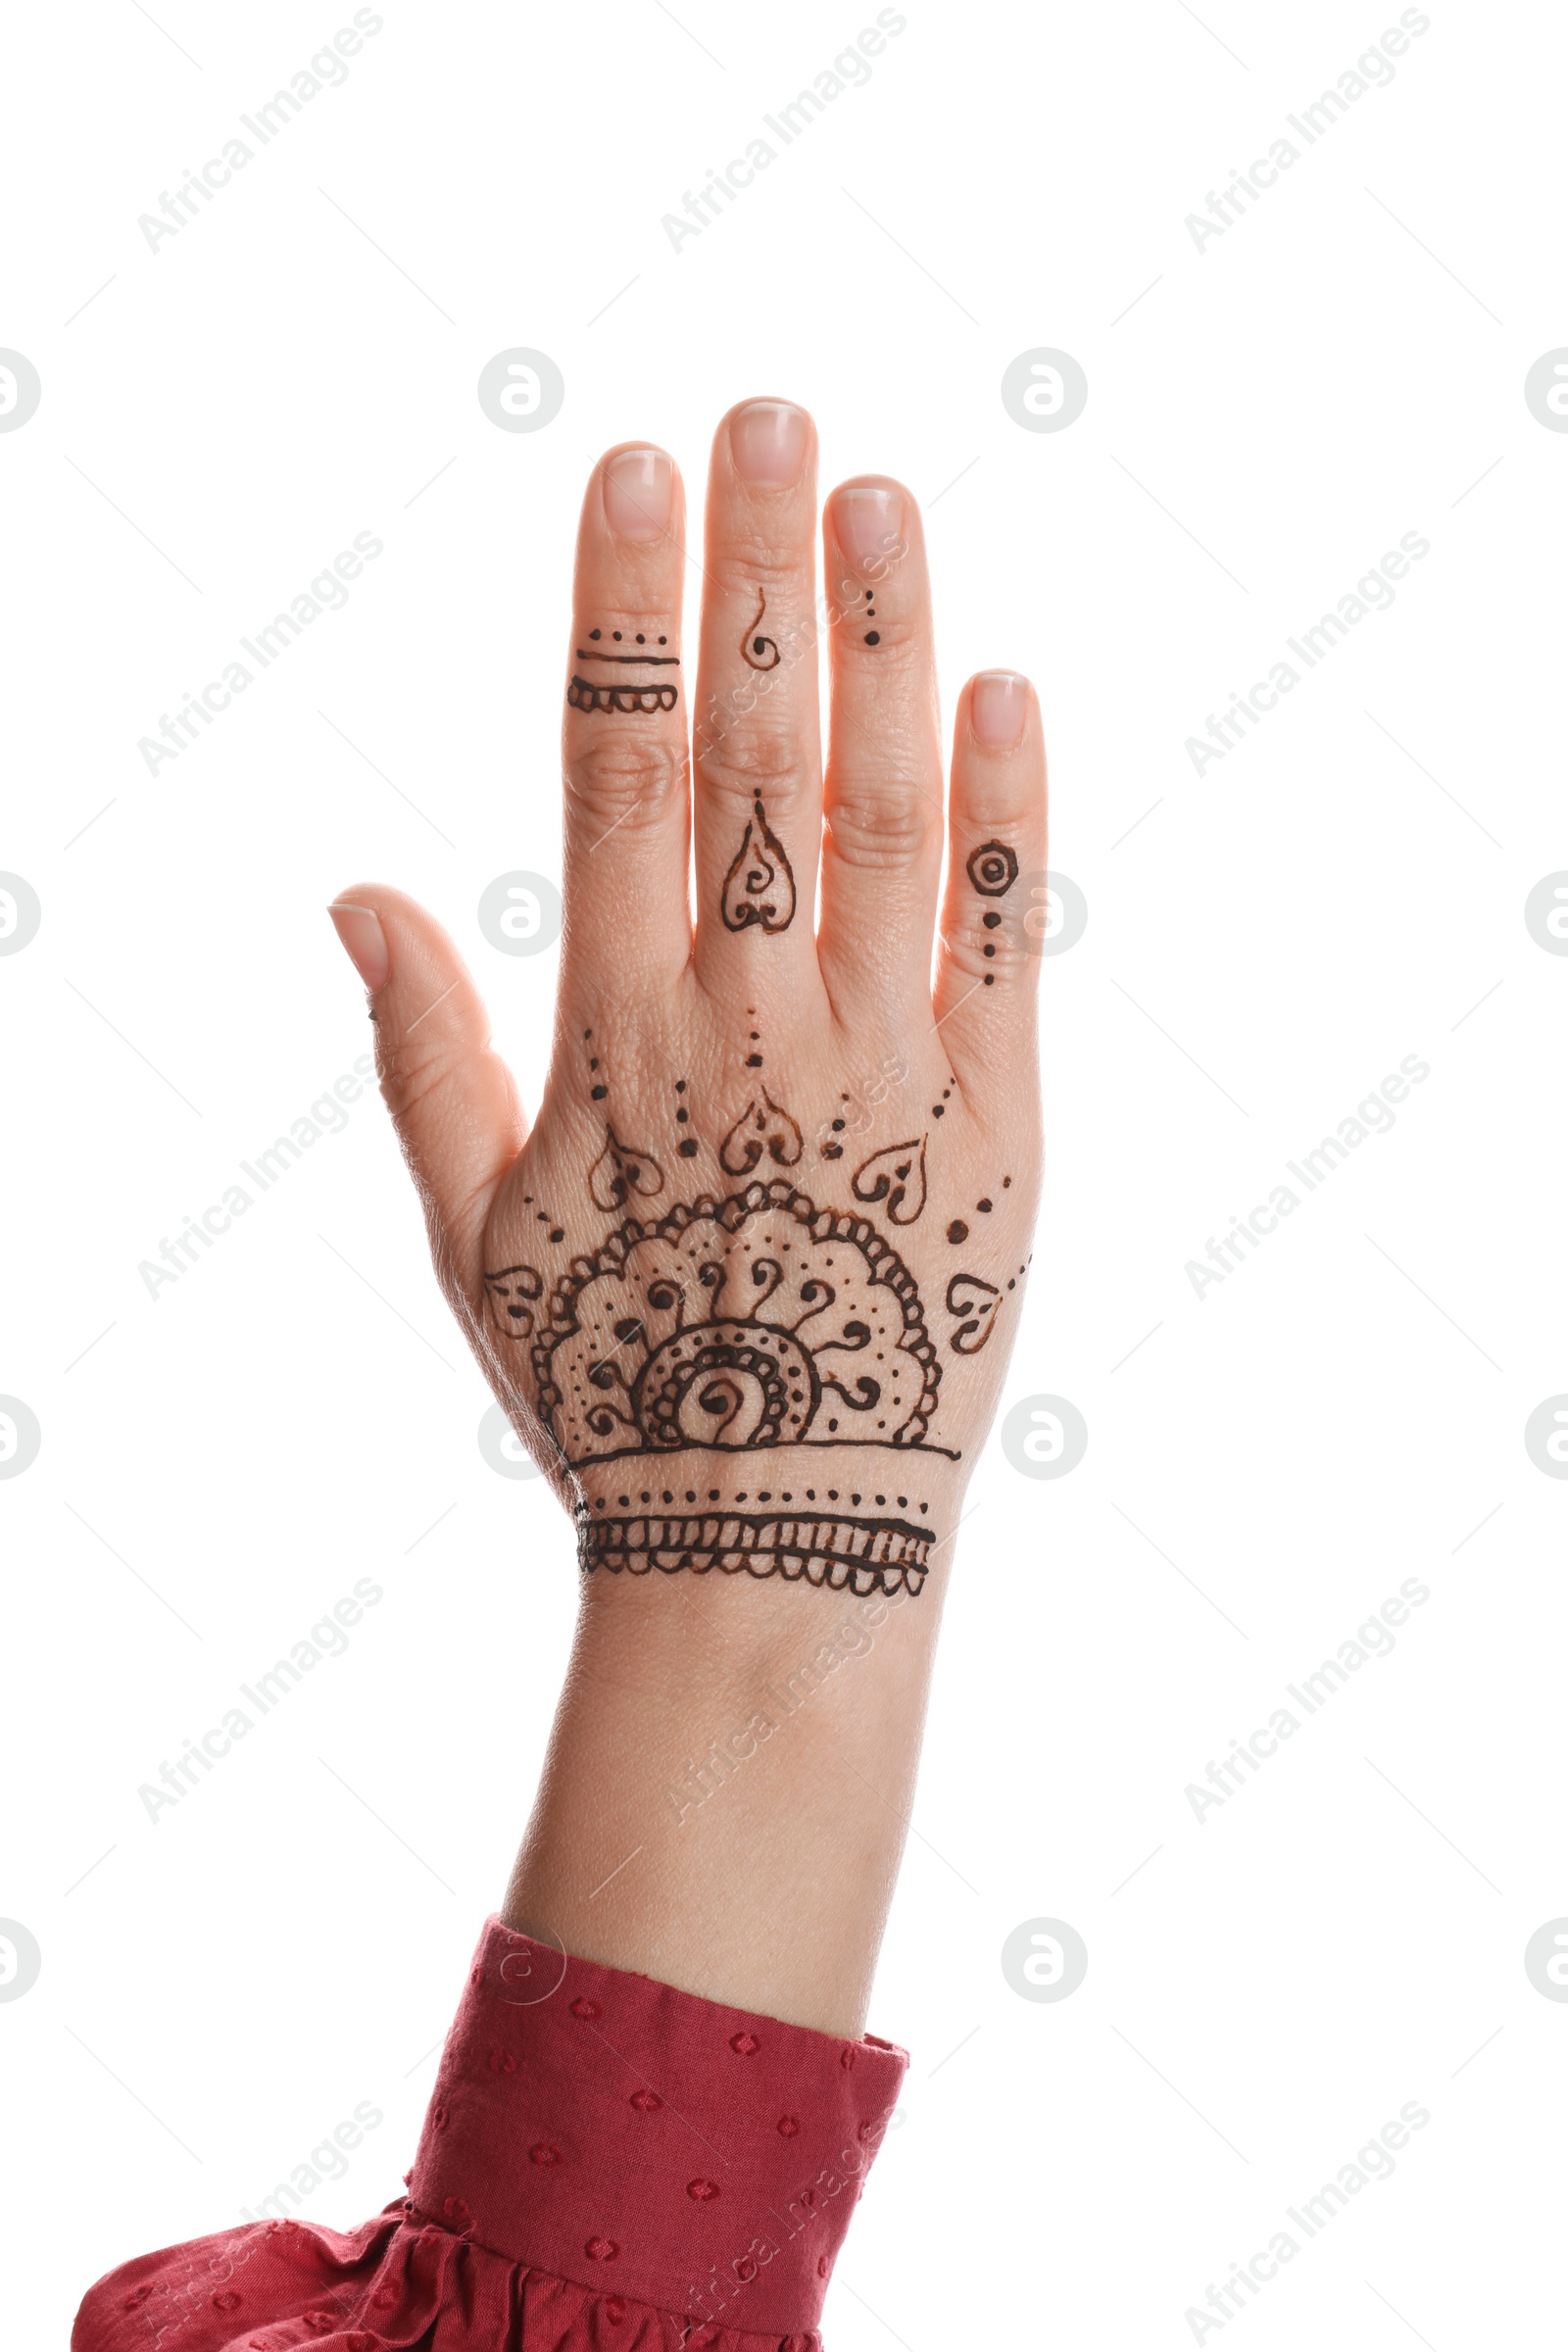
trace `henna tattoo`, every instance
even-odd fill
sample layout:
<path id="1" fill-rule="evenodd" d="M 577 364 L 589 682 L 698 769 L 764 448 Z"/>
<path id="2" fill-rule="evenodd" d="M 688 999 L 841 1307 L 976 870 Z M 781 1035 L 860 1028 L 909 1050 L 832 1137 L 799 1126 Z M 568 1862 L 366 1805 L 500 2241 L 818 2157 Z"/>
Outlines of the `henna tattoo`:
<path id="1" fill-rule="evenodd" d="M 886 1202 L 889 1220 L 898 1226 L 911 1224 L 920 1216 L 926 1200 L 925 1136 L 883 1148 L 863 1161 L 852 1178 L 851 1189 L 856 1199 L 868 1203 Z"/>
<path id="2" fill-rule="evenodd" d="M 677 1151 L 682 1157 L 690 1158 L 696 1156 L 699 1149 L 698 1139 L 686 1132 L 677 1143 Z M 682 1102 L 677 1107 L 675 1113 L 676 1123 L 683 1128 L 690 1125 L 690 1108 Z M 682 1078 L 675 1081 L 674 1090 L 678 1097 L 684 1097 L 687 1091 L 687 1080 Z"/>
<path id="3" fill-rule="evenodd" d="M 598 683 L 572 673 L 566 696 L 568 707 L 586 711 L 651 712 L 675 709 L 679 690 L 673 682 Z M 578 646 L 575 659 L 584 662 L 602 662 L 619 665 L 680 666 L 680 658 L 654 653 L 611 653 Z M 589 632 L 590 646 L 603 639 L 603 631 L 597 627 Z M 624 642 L 624 632 L 615 629 L 611 636 L 616 644 Z M 647 644 L 645 632 L 633 633 L 638 646 Z M 662 634 L 656 642 L 662 647 L 668 640 Z"/>
<path id="4" fill-rule="evenodd" d="M 983 1348 L 991 1335 L 1002 1295 L 998 1286 L 978 1276 L 958 1272 L 951 1278 L 947 1288 L 946 1303 L 949 1313 L 960 1319 L 949 1343 L 958 1354 L 976 1354 Z"/>
<path id="5" fill-rule="evenodd" d="M 911 1273 L 868 1220 L 821 1208 L 786 1180 L 774 1178 L 717 1200 L 709 1195 L 677 1204 L 652 1225 L 633 1217 L 556 1284 L 531 1354 L 542 1413 L 573 1468 L 627 1451 L 721 1450 L 844 1444 L 947 1452 L 925 1444 L 942 1375 Z M 600 1446 L 594 1420 L 605 1387 L 592 1374 L 613 1362 L 637 1443 Z M 845 1388 L 827 1354 L 850 1350 L 873 1366 Z M 864 1436 L 840 1437 L 841 1407 L 863 1417 Z"/>
<path id="6" fill-rule="evenodd" d="M 557 1220 L 542 1209 L 535 1207 L 535 1211 L 536 1221 L 549 1227 L 549 1239 L 556 1244 L 562 1243 L 565 1237 L 564 1228 Z M 534 1207 L 534 1197 L 524 1195 L 524 1205 Z"/>
<path id="7" fill-rule="evenodd" d="M 752 668 L 766 672 L 777 666 L 781 658 L 778 643 L 769 637 L 754 634 L 761 620 L 765 610 L 765 592 L 760 591 L 760 600 L 758 613 L 743 637 L 740 649 L 745 660 Z"/>
<path id="8" fill-rule="evenodd" d="M 611 1126 L 606 1127 L 606 1146 L 590 1168 L 587 1186 L 595 1206 L 609 1212 L 625 1206 L 631 1195 L 653 1199 L 663 1190 L 663 1171 L 650 1153 L 621 1143 Z"/>
<path id="9" fill-rule="evenodd" d="M 519 1263 L 493 1274 L 486 1272 L 483 1277 L 493 1326 L 498 1336 L 510 1340 L 525 1340 L 532 1337 L 534 1329 L 532 1305 L 542 1295 L 544 1287 L 543 1277 L 532 1267 Z"/>
<path id="10" fill-rule="evenodd" d="M 835 1455 L 877 1465 L 863 1484 L 907 1488 L 925 1461 L 960 1457 L 931 1437 L 943 1371 L 912 1273 L 868 1218 L 821 1207 L 784 1177 L 680 1201 L 656 1219 L 632 1213 L 591 1253 L 576 1254 L 536 1314 L 529 1357 L 538 1412 L 575 1477 L 580 1564 L 585 1572 L 751 1574 L 857 1592 L 920 1592 L 936 1544 L 929 1500 L 915 1492 L 850 1491 L 816 1484 Z M 613 1177 L 628 1183 L 650 1164 L 612 1136 Z M 765 1147 L 781 1113 L 763 1097 L 764 1135 L 743 1120 L 743 1147 Z M 761 1486 L 718 1484 L 720 1459 L 733 1477 L 761 1479 Z"/>
<path id="11" fill-rule="evenodd" d="M 984 897 L 1001 897 L 1005 895 L 1017 878 L 1020 869 L 1015 850 L 998 841 L 991 841 L 972 851 L 966 862 L 966 871 L 975 890 Z"/>
<path id="12" fill-rule="evenodd" d="M 607 662 L 619 664 L 646 664 L 658 666 L 680 666 L 680 658 L 657 655 L 593 653 L 584 648 L 577 648 L 575 658 L 582 661 Z M 589 633 L 594 638 L 599 638 L 603 633 L 597 629 Z M 665 636 L 660 636 L 657 643 L 663 645 L 666 641 Z M 640 644 L 646 641 L 640 633 L 635 641 Z M 622 633 L 616 630 L 614 637 L 619 641 Z"/>
<path id="13" fill-rule="evenodd" d="M 968 1238 L 970 1228 L 962 1219 L 955 1218 L 948 1227 L 947 1238 L 952 1244 L 960 1244 Z M 993 1211 L 994 1201 L 988 1197 L 983 1197 L 975 1203 L 976 1213 L 989 1214 Z M 1012 1181 L 1010 1175 L 1004 1175 L 1003 1190 L 1009 1189 Z"/>
<path id="14" fill-rule="evenodd" d="M 768 825 L 760 793 L 754 800 L 754 816 L 747 822 L 739 850 L 727 873 L 721 892 L 720 910 L 726 927 L 736 933 L 757 924 L 765 934 L 786 931 L 796 911 L 796 891 L 792 868 L 782 846 Z"/>
<path id="15" fill-rule="evenodd" d="M 772 1575 L 860 1596 L 875 1592 L 919 1594 L 929 1569 L 933 1531 L 890 1518 L 862 1519 L 816 1511 L 757 1513 L 710 1507 L 705 1511 L 658 1511 L 595 1521 L 583 1510 L 578 1513 L 581 1568 L 646 1576 L 651 1571 Z"/>
<path id="16" fill-rule="evenodd" d="M 724 1139 L 719 1152 L 720 1162 L 727 1173 L 737 1176 L 750 1175 L 757 1167 L 765 1153 L 776 1166 L 795 1166 L 803 1154 L 802 1131 L 788 1112 L 775 1102 L 764 1088 L 760 1105 L 753 1099 Z"/>
<path id="17" fill-rule="evenodd" d="M 676 707 L 679 692 L 673 684 L 643 687 L 594 684 L 573 673 L 568 687 L 567 702 L 569 707 L 586 711 L 653 712 L 658 710 L 670 711 Z"/>
<path id="18" fill-rule="evenodd" d="M 865 602 L 864 618 L 875 618 L 875 609 L 871 602 L 874 590 L 868 588 L 863 591 Z M 880 642 L 880 633 L 874 629 L 864 633 L 863 643 L 875 648 Z"/>

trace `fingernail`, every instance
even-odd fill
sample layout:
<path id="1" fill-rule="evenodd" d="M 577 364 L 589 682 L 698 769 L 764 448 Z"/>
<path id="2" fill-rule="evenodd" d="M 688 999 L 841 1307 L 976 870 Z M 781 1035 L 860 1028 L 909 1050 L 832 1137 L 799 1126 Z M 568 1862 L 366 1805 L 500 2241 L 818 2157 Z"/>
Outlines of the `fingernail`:
<path id="1" fill-rule="evenodd" d="M 1028 680 L 1016 672 L 997 671 L 978 674 L 971 694 L 970 722 L 976 741 L 990 748 L 1006 748 L 1019 742 L 1027 716 L 1029 690 Z"/>
<path id="2" fill-rule="evenodd" d="M 606 464 L 603 473 L 603 507 L 608 524 L 616 534 L 631 539 L 656 538 L 668 528 L 672 507 L 673 469 L 670 458 L 662 450 L 646 448 L 620 452 Z"/>
<path id="3" fill-rule="evenodd" d="M 390 957 L 381 924 L 374 910 L 345 902 L 334 902 L 327 910 L 342 944 L 368 991 L 373 995 L 387 982 L 390 966 Z"/>
<path id="4" fill-rule="evenodd" d="M 834 529 L 840 548 L 851 564 L 859 571 L 885 564 L 900 543 L 904 514 L 904 499 L 897 489 L 879 485 L 846 487 L 836 492 L 832 503 Z"/>
<path id="5" fill-rule="evenodd" d="M 794 483 L 801 472 L 807 445 L 807 417 L 802 410 L 783 402 L 756 401 L 739 410 L 730 421 L 729 432 L 733 463 L 740 478 L 756 486 L 786 487 Z"/>

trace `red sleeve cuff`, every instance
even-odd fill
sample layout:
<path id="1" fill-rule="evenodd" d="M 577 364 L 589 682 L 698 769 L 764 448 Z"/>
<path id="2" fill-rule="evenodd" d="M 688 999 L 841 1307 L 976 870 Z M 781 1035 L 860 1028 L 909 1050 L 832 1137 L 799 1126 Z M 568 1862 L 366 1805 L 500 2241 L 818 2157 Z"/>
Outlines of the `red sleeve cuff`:
<path id="1" fill-rule="evenodd" d="M 796 2333 L 815 2328 L 831 2270 L 906 2070 L 906 2053 L 873 2036 L 850 2041 L 730 2008 L 642 1977 L 566 1956 L 491 1919 L 485 1926 L 446 2047 L 409 2187 L 415 2212 L 511 2259 L 591 2287 L 739 2331 Z"/>

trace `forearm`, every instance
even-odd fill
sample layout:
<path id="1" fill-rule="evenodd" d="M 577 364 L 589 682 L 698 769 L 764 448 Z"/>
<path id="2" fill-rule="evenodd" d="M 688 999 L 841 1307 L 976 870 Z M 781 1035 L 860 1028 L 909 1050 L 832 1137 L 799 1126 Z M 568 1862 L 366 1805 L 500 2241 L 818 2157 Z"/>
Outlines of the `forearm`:
<path id="1" fill-rule="evenodd" d="M 830 2033 L 858 2035 L 906 1831 L 950 1546 L 946 1545 L 918 1595 L 838 1592 L 744 1576 L 585 1576 L 578 1626 L 537 1799 L 507 1896 L 504 1918 L 579 1955 L 646 1974 L 708 1997 Z"/>

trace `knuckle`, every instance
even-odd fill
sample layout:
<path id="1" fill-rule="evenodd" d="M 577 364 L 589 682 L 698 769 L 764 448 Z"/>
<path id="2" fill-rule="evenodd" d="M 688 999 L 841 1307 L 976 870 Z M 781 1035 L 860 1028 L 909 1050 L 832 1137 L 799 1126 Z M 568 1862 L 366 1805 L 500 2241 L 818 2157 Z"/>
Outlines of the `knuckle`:
<path id="1" fill-rule="evenodd" d="M 687 791 L 685 747 L 638 730 L 608 728 L 574 752 L 564 767 L 567 806 L 591 824 L 635 833 L 664 824 Z"/>
<path id="2" fill-rule="evenodd" d="M 851 612 L 838 615 L 834 633 L 834 648 L 838 659 L 855 665 L 851 673 L 858 684 L 862 673 L 879 681 L 892 680 L 902 682 L 930 662 L 931 640 L 929 628 L 922 623 L 874 615 L 874 627 L 865 629 L 864 616 Z"/>
<path id="3" fill-rule="evenodd" d="M 392 1117 L 401 1125 L 419 1118 L 449 1081 L 454 1067 L 451 1055 L 437 1036 L 425 1041 L 408 1037 L 401 1039 L 383 1038 L 380 1045 L 378 1077 L 382 1098 Z"/>
<path id="4" fill-rule="evenodd" d="M 1027 924 L 1027 910 L 1000 908 L 996 903 L 954 906 L 950 900 L 950 910 L 944 922 L 942 936 L 945 957 L 968 982 L 1011 989 L 1032 984 L 1040 976 L 1041 960 L 1038 939 Z"/>
<path id="5" fill-rule="evenodd" d="M 759 789 L 766 789 L 770 808 L 780 817 L 791 812 L 807 784 L 798 742 L 782 711 L 760 718 L 755 710 L 724 724 L 716 722 L 704 728 L 697 756 L 703 785 L 707 791 L 749 803 Z"/>
<path id="6" fill-rule="evenodd" d="M 722 591 L 738 594 L 761 591 L 797 594 L 808 570 L 812 551 L 796 543 L 775 540 L 754 531 L 722 535 L 710 551 L 710 568 Z"/>
<path id="7" fill-rule="evenodd" d="M 847 864 L 859 870 L 893 872 L 907 870 L 928 859 L 939 837 L 939 817 L 924 794 L 912 788 L 889 789 L 852 780 L 839 781 L 827 812 L 828 828 L 838 856 Z"/>

